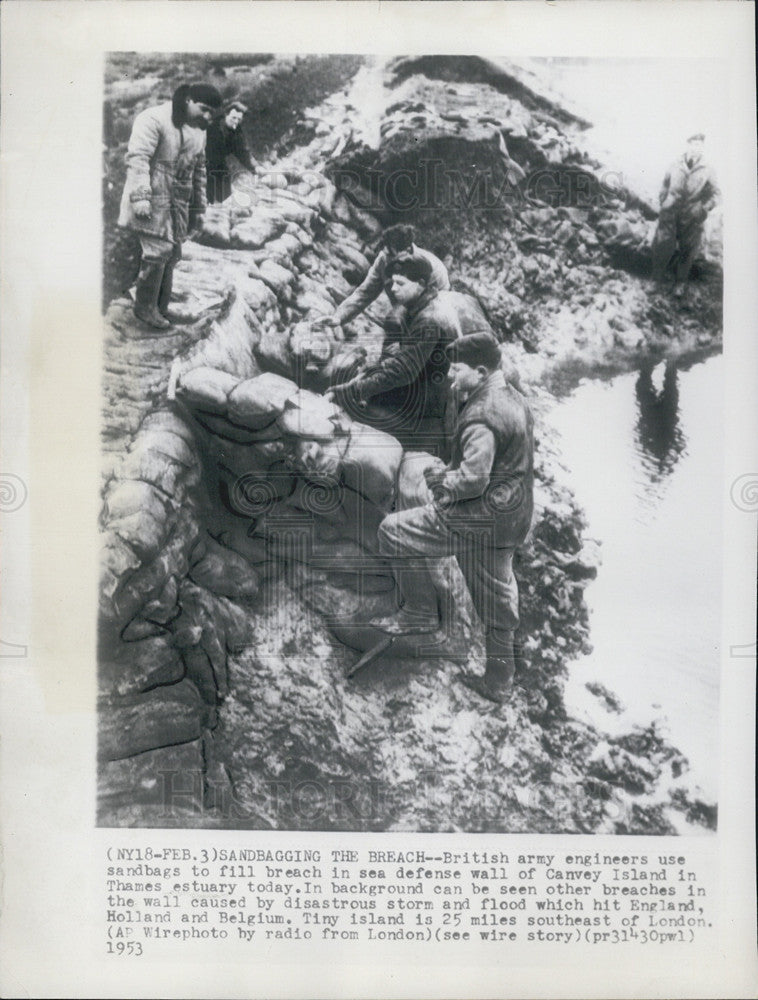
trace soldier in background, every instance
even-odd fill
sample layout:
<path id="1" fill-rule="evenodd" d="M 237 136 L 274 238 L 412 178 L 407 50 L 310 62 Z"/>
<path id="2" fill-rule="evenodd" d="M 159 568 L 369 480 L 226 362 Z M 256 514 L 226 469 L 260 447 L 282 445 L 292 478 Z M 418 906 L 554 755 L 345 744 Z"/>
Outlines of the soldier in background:
<path id="1" fill-rule="evenodd" d="M 678 298 L 683 295 L 695 257 L 701 245 L 706 218 L 715 206 L 720 192 L 712 169 L 704 159 L 704 133 L 695 133 L 688 139 L 686 152 L 675 161 L 665 175 L 660 195 L 660 214 L 652 246 L 652 273 L 655 280 L 662 281 L 672 260 L 676 255 L 674 293 Z"/>

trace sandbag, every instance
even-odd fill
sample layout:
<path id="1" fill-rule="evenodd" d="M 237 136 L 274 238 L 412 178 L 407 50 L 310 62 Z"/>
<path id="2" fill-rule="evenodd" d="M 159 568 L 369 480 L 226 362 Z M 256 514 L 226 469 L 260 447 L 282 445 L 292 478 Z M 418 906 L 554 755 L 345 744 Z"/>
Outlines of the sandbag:
<path id="1" fill-rule="evenodd" d="M 283 412 L 288 399 L 297 392 L 297 385 L 292 381 L 279 375 L 267 372 L 239 383 L 230 393 L 228 401 L 228 414 L 231 420 L 254 429 L 258 429 L 272 422 Z"/>
<path id="2" fill-rule="evenodd" d="M 321 396 L 304 389 L 300 389 L 288 399 L 284 411 L 277 419 L 277 424 L 283 432 L 294 436 L 316 440 L 328 440 L 334 437 L 340 412 L 338 407 Z"/>
<path id="3" fill-rule="evenodd" d="M 165 519 L 166 511 L 165 507 L 154 487 L 148 483 L 138 480 L 126 479 L 117 483 L 111 491 L 107 494 L 105 502 L 104 517 L 105 522 L 118 519 L 146 510 L 157 520 Z"/>
<path id="4" fill-rule="evenodd" d="M 232 224 L 231 233 L 232 246 L 247 249 L 258 249 L 283 233 L 287 222 L 274 208 L 259 205 L 249 217 L 240 219 Z"/>
<path id="5" fill-rule="evenodd" d="M 327 363 L 332 352 L 333 343 L 324 331 L 314 330 L 311 324 L 307 322 L 295 324 L 290 333 L 289 346 L 294 357 L 302 359 L 307 363 L 312 362 L 322 365 Z"/>
<path id="6" fill-rule="evenodd" d="M 199 412 L 195 415 L 199 424 L 212 433 L 227 440 L 240 444 L 255 444 L 260 442 L 278 440 L 282 435 L 281 430 L 277 427 L 276 423 L 272 423 L 260 429 L 255 430 L 232 422 L 222 416 L 217 414 Z"/>
<path id="7" fill-rule="evenodd" d="M 228 397 L 232 391 L 240 382 L 239 378 L 227 372 L 207 367 L 198 367 L 182 374 L 177 385 L 177 394 L 187 405 L 222 414 L 226 411 Z"/>
<path id="8" fill-rule="evenodd" d="M 254 569 L 236 552 L 220 545 L 211 539 L 206 539 L 208 547 L 204 556 L 190 568 L 189 576 L 194 583 L 216 594 L 232 598 L 251 597 L 257 593 L 259 586 L 259 579 Z"/>
<path id="9" fill-rule="evenodd" d="M 424 471 L 430 467 L 440 471 L 445 467 L 443 462 L 439 459 L 426 452 L 416 451 L 407 451 L 404 455 L 398 473 L 396 506 L 398 510 L 404 510 L 431 502 L 432 497 L 424 476 Z"/>
<path id="10" fill-rule="evenodd" d="M 363 424 L 352 423 L 348 445 L 342 465 L 345 482 L 351 488 L 369 499 L 382 509 L 389 510 L 395 495 L 396 481 L 404 450 L 397 439 L 386 433 Z"/>
<path id="11" fill-rule="evenodd" d="M 220 248 L 228 248 L 231 240 L 231 223 L 229 207 L 226 203 L 208 205 L 203 220 L 202 230 L 198 241 L 205 245 Z"/>
<path id="12" fill-rule="evenodd" d="M 334 437 L 330 440 L 322 441 L 299 439 L 295 441 L 293 461 L 296 467 L 306 475 L 313 474 L 319 477 L 339 477 L 342 463 L 349 441 L 349 437 Z"/>
<path id="13" fill-rule="evenodd" d="M 464 336 L 479 332 L 492 333 L 492 328 L 481 306 L 474 296 L 465 293 L 453 291 L 443 291 L 438 293 L 438 299 L 448 309 L 452 312 L 455 324 L 458 330 L 458 336 Z"/>

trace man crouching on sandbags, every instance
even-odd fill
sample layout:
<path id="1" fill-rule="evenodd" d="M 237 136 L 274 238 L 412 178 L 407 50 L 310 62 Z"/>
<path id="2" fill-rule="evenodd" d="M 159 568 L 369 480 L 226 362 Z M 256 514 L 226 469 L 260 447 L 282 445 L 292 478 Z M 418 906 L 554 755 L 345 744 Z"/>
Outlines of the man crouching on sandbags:
<path id="1" fill-rule="evenodd" d="M 488 333 L 478 333 L 461 338 L 448 347 L 453 405 L 462 403 L 453 432 L 451 461 L 447 467 L 426 469 L 425 476 L 433 502 L 386 516 L 378 529 L 380 552 L 392 560 L 401 600 L 400 613 L 371 623 L 392 635 L 432 632 L 440 627 L 438 601 L 424 560 L 456 555 L 485 630 L 486 670 L 483 677 L 461 677 L 477 694 L 498 703 L 508 696 L 515 670 L 513 640 L 518 621 L 518 589 L 512 570 L 513 553 L 530 529 L 533 510 L 533 418 L 525 399 L 505 381 L 497 341 Z"/>
<path id="2" fill-rule="evenodd" d="M 449 362 L 445 349 L 459 334 L 454 315 L 440 302 L 432 266 L 426 259 L 418 257 L 393 261 L 387 268 L 394 301 L 404 308 L 403 320 L 395 332 L 386 331 L 380 358 L 376 364 L 365 369 L 349 381 L 331 387 L 326 395 L 347 410 L 354 419 L 390 433 L 406 447 L 438 451 L 443 436 Z"/>

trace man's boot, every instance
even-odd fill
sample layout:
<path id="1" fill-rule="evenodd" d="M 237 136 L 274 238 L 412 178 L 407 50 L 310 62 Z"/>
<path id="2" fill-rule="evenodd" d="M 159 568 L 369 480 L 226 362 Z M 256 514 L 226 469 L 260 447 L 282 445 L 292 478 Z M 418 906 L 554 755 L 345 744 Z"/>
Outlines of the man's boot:
<path id="1" fill-rule="evenodd" d="M 482 677 L 461 675 L 459 680 L 481 697 L 498 704 L 507 700 L 511 694 L 515 672 L 515 661 L 513 637 L 514 633 L 510 630 L 492 629 L 487 635 L 485 643 L 486 657 L 485 673 Z"/>
<path id="2" fill-rule="evenodd" d="M 394 569 L 401 607 L 396 614 L 371 619 L 371 624 L 391 635 L 421 634 L 435 632 L 440 626 L 439 608 L 436 591 L 424 560 L 414 559 L 410 565 Z"/>
<path id="3" fill-rule="evenodd" d="M 171 326 L 170 322 L 159 313 L 157 305 L 165 263 L 158 261 L 147 261 L 143 259 L 137 280 L 135 291 L 134 315 L 144 323 L 156 329 L 166 330 Z"/>
<path id="4" fill-rule="evenodd" d="M 163 276 L 161 281 L 158 299 L 158 310 L 161 315 L 172 324 L 177 323 L 181 324 L 189 321 L 187 317 L 181 315 L 170 310 L 170 306 L 173 283 L 173 275 L 176 261 L 170 261 L 164 266 Z"/>

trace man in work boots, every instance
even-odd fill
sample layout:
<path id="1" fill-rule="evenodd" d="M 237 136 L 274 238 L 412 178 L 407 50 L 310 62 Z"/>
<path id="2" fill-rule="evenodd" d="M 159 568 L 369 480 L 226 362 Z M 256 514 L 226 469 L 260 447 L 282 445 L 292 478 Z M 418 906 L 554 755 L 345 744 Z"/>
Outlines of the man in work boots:
<path id="1" fill-rule="evenodd" d="M 459 329 L 454 313 L 440 300 L 433 265 L 422 255 L 394 260 L 387 270 L 393 299 L 404 311 L 398 330 L 386 332 L 381 355 L 377 363 L 365 369 L 349 381 L 332 387 L 326 396 L 346 409 L 357 420 L 392 434 L 406 447 L 439 451 L 443 443 L 443 423 L 447 399 L 447 375 L 450 362 L 444 348 L 458 337 Z"/>
<path id="2" fill-rule="evenodd" d="M 713 171 L 704 158 L 704 133 L 695 133 L 688 139 L 686 151 L 671 167 L 665 175 L 660 195 L 660 214 L 652 246 L 652 272 L 655 280 L 662 281 L 672 257 L 676 254 L 676 265 L 674 295 L 678 298 L 684 295 L 691 268 L 702 242 L 705 220 L 715 206 L 719 196 L 719 189 Z"/>
<path id="3" fill-rule="evenodd" d="M 143 111 L 135 119 L 126 155 L 127 173 L 118 224 L 136 232 L 140 240 L 142 255 L 135 293 L 134 313 L 137 318 L 154 329 L 166 329 L 179 318 L 169 312 L 174 267 L 181 258 L 181 245 L 190 233 L 201 226 L 206 206 L 205 130 L 222 98 L 215 88 L 202 82 L 178 87 L 170 101 Z"/>
<path id="4" fill-rule="evenodd" d="M 482 697 L 499 703 L 508 696 L 515 671 L 513 639 L 518 622 L 518 591 L 512 568 L 514 550 L 528 536 L 533 512 L 533 419 L 525 399 L 505 381 L 497 341 L 487 332 L 462 337 L 446 349 L 451 361 L 452 395 L 461 404 L 453 433 L 451 462 L 444 468 L 428 468 L 425 474 L 433 502 L 387 515 L 379 526 L 379 552 L 393 561 L 401 603 L 400 614 L 371 622 L 393 636 L 432 633 L 441 626 L 438 602 L 425 561 L 456 555 L 485 631 L 486 665 L 484 677 L 462 677 L 463 682 Z"/>

